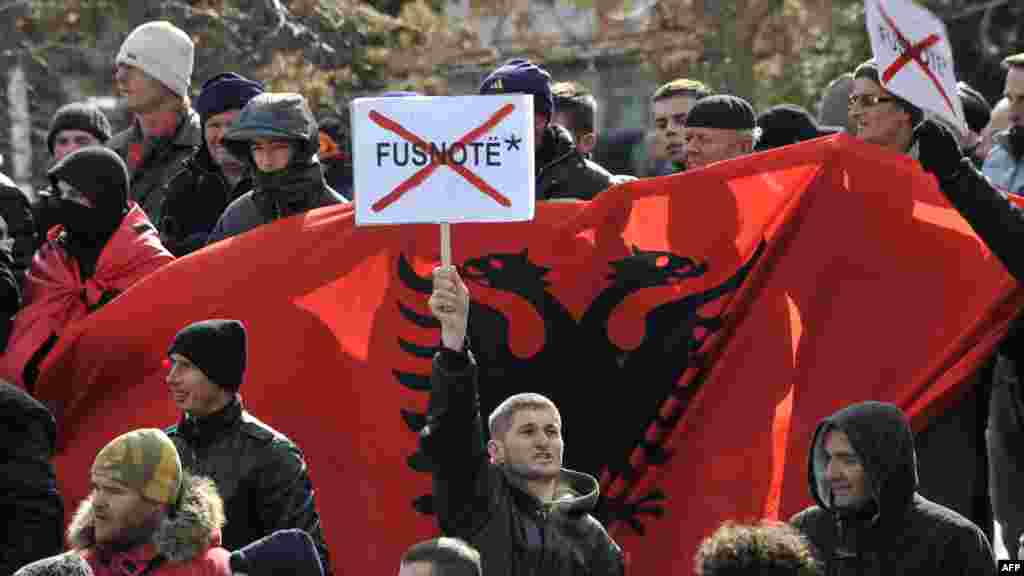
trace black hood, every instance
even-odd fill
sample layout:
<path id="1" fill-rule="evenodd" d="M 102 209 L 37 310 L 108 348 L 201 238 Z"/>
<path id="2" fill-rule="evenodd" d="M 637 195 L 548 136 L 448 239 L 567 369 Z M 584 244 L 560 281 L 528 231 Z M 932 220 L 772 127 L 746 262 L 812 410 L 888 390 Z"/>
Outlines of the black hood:
<path id="1" fill-rule="evenodd" d="M 809 458 L 808 472 L 811 493 L 820 507 L 832 512 L 838 512 L 833 508 L 824 482 L 825 464 L 823 443 L 826 432 L 835 428 L 845 433 L 861 460 L 865 469 L 868 485 L 880 519 L 902 515 L 910 504 L 918 485 L 917 465 L 912 432 L 905 414 L 897 407 L 891 404 L 869 401 L 847 407 L 822 420 L 816 428 Z"/>

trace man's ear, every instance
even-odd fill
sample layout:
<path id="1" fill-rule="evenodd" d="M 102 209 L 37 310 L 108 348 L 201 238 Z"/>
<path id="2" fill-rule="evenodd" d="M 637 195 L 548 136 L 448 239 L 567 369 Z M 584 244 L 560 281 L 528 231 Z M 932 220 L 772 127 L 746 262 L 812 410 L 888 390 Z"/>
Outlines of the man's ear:
<path id="1" fill-rule="evenodd" d="M 487 449 L 491 462 L 495 464 L 502 464 L 504 461 L 504 448 L 502 444 L 492 439 L 487 442 Z"/>

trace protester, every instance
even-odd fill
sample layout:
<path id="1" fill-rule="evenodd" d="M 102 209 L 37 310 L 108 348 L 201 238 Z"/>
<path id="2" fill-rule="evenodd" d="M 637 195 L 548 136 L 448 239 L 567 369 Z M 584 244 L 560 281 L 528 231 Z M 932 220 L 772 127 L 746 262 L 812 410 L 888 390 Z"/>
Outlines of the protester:
<path id="1" fill-rule="evenodd" d="M 177 448 L 185 467 L 211 477 L 221 493 L 230 522 L 222 533 L 226 548 L 235 549 L 282 529 L 297 528 L 307 531 L 315 541 L 326 572 L 330 574 L 329 558 L 315 502 L 315 494 L 301 450 L 287 437 L 257 419 L 244 409 L 239 390 L 244 378 L 247 358 L 246 330 L 237 320 L 212 319 L 190 324 L 177 333 L 168 353 L 172 366 L 166 380 L 176 406 L 183 412 L 179 423 L 166 431 Z"/>
<path id="2" fill-rule="evenodd" d="M 909 102 L 890 93 L 881 86 L 879 71 L 876 63 L 872 60 L 868 60 L 855 69 L 853 85 L 849 99 L 849 117 L 853 132 L 859 139 L 888 148 L 896 152 L 910 154 L 913 158 L 917 157 L 914 135 L 914 128 L 924 119 L 921 110 Z"/>
<path id="3" fill-rule="evenodd" d="M 995 144 L 994 139 L 995 135 L 1009 128 L 1010 124 L 1010 110 L 1009 101 L 1005 98 L 1000 98 L 993 107 L 990 116 L 989 121 L 980 133 L 980 141 L 975 153 L 976 157 L 988 159 L 987 158 Z"/>
<path id="4" fill-rule="evenodd" d="M 184 161 L 183 169 L 167 184 L 159 226 L 162 241 L 175 256 L 185 255 L 205 245 L 209 234 L 228 205 L 237 198 L 252 189 L 252 179 L 247 165 L 229 153 L 223 139 L 228 128 L 252 98 L 265 92 L 262 84 L 233 73 L 224 73 L 213 77 L 205 83 L 195 105 L 200 120 L 203 137 L 202 145 L 192 156 Z"/>
<path id="5" fill-rule="evenodd" d="M 1013 194 L 1024 194 L 1024 52 L 1004 58 L 1003 64 L 1007 69 L 1004 94 L 1009 106 L 1009 129 L 993 135 L 994 145 L 984 163 L 983 172 L 996 186 Z"/>
<path id="6" fill-rule="evenodd" d="M 585 87 L 576 82 L 559 82 L 551 86 L 554 99 L 554 110 L 551 122 L 567 129 L 572 136 L 577 149 L 584 157 L 589 159 L 598 140 L 597 121 L 597 100 Z"/>
<path id="7" fill-rule="evenodd" d="M 328 185 L 350 202 L 354 199 L 354 175 L 352 165 L 350 135 L 348 115 L 337 115 L 331 114 L 320 119 L 318 123 L 319 137 L 319 157 L 324 167 L 325 177 Z"/>
<path id="8" fill-rule="evenodd" d="M 840 75 L 829 83 L 819 103 L 818 122 L 823 125 L 840 127 L 847 132 L 851 131 L 849 113 L 849 99 L 853 86 L 853 74 L 848 72 Z"/>
<path id="9" fill-rule="evenodd" d="M 819 563 L 815 560 L 810 546 L 804 537 L 792 527 L 780 522 L 763 521 L 757 524 L 741 524 L 727 521 L 711 535 L 702 541 L 696 553 L 694 570 L 697 576 L 815 576 L 821 573 Z"/>
<path id="10" fill-rule="evenodd" d="M 0 219 L 4 220 L 7 236 L 13 240 L 10 252 L 14 258 L 14 265 L 12 269 L 17 277 L 19 283 L 23 282 L 25 273 L 28 267 L 37 244 L 37 236 L 31 206 L 31 202 L 27 194 L 22 190 L 7 176 L 0 171 Z M 3 167 L 3 155 L 0 153 L 0 167 Z"/>
<path id="11" fill-rule="evenodd" d="M 770 108 L 758 116 L 756 124 L 760 130 L 760 134 L 754 147 L 754 151 L 761 151 L 833 134 L 840 132 L 840 128 L 836 127 L 820 126 L 811 114 L 805 109 L 799 106 L 787 104 L 781 104 Z"/>
<path id="12" fill-rule="evenodd" d="M 877 402 L 864 402 L 849 406 L 822 420 L 816 428 L 809 453 L 808 477 L 811 495 L 817 504 L 797 514 L 791 521 L 813 544 L 828 575 L 848 574 L 965 574 L 978 575 L 995 574 L 995 560 L 988 540 L 982 530 L 958 513 L 928 500 L 917 493 L 918 480 L 914 438 L 905 414 L 894 405 Z"/>
<path id="13" fill-rule="evenodd" d="M 706 85 L 698 81 L 684 78 L 678 78 L 659 87 L 653 94 L 651 98 L 653 125 L 655 131 L 654 154 L 655 163 L 664 166 L 656 171 L 655 175 L 662 175 L 686 170 L 686 147 L 685 132 L 687 116 L 698 99 L 711 95 L 711 91 Z"/>
<path id="14" fill-rule="evenodd" d="M 248 163 L 254 179 L 254 188 L 232 202 L 221 216 L 207 240 L 211 243 L 243 233 L 264 224 L 321 207 L 348 203 L 343 197 L 327 185 L 318 156 L 320 131 L 303 95 L 289 93 L 264 93 L 252 98 L 224 136 L 224 143 L 230 153 Z"/>
<path id="15" fill-rule="evenodd" d="M 434 358 L 426 427 L 421 433 L 422 451 L 433 461 L 434 509 L 443 535 L 461 538 L 479 550 L 485 574 L 567 574 L 622 575 L 624 568 L 622 551 L 591 514 L 600 493 L 595 477 L 561 468 L 564 450 L 559 412 L 552 402 L 539 394 L 519 394 L 507 399 L 489 416 L 490 439 L 485 448 L 477 398 L 477 364 L 465 346 L 468 323 L 469 292 L 453 266 L 434 270 L 434 289 L 428 305 L 441 325 L 442 349 Z"/>
<path id="16" fill-rule="evenodd" d="M 19 388 L 7 382 L 0 381 L 0 437 L 3 443 L 0 460 L 0 514 L 5 520 L 5 530 L 0 533 L 0 574 L 10 574 L 23 565 L 62 552 L 63 500 L 58 490 L 55 470 L 52 462 L 56 441 L 56 425 L 53 417 L 45 407 Z"/>
<path id="17" fill-rule="evenodd" d="M 202 142 L 199 116 L 191 108 L 188 94 L 193 69 L 194 45 L 188 34 L 166 21 L 153 21 L 138 26 L 127 37 L 117 53 L 114 78 L 117 91 L 126 110 L 135 116 L 130 128 L 113 136 L 107 144 L 126 161 L 131 177 L 131 198 L 141 206 L 151 222 L 160 223 L 165 184 L 179 171 L 183 161 L 193 155 Z"/>
<path id="18" fill-rule="evenodd" d="M 83 147 L 104 145 L 110 140 L 112 132 L 111 125 L 106 115 L 96 104 L 89 102 L 74 102 L 60 107 L 51 119 L 47 136 L 47 145 L 54 165 L 70 153 Z M 33 253 L 45 240 L 48 230 L 58 223 L 59 193 L 47 187 L 37 191 L 38 200 L 32 205 L 32 214 L 35 221 L 36 239 L 27 258 L 31 259 Z"/>
<path id="19" fill-rule="evenodd" d="M 417 543 L 408 549 L 403 555 L 400 562 L 399 576 L 482 576 L 481 560 L 479 552 L 464 541 L 454 538 L 441 537 Z"/>
<path id="20" fill-rule="evenodd" d="M 737 96 L 729 95 L 714 95 L 702 98 L 694 104 L 685 120 L 686 165 L 690 168 L 698 168 L 751 153 L 756 140 L 756 117 L 753 107 L 745 100 Z"/>
<path id="21" fill-rule="evenodd" d="M 67 324 L 82 318 L 104 305 L 145 276 L 171 261 L 173 257 L 161 244 L 155 229 L 139 206 L 128 200 L 129 186 L 127 168 L 118 155 L 105 147 L 86 147 L 67 155 L 47 172 L 53 189 L 60 191 L 59 226 L 52 229 L 45 243 L 36 253 L 27 277 L 24 306 L 15 318 L 7 351 L 0 359 L 0 372 L 6 378 L 30 389 L 38 375 L 38 368 Z"/>
<path id="22" fill-rule="evenodd" d="M 981 169 L 985 159 L 979 152 L 982 139 L 982 133 L 986 125 L 990 122 L 991 114 L 991 108 L 982 94 L 964 82 L 958 82 L 957 87 L 963 110 L 968 131 L 961 139 L 961 146 L 966 156 L 970 157 L 976 168 Z"/>
<path id="23" fill-rule="evenodd" d="M 535 190 L 537 200 L 565 199 L 570 198 L 590 200 L 613 183 L 612 175 L 595 163 L 587 159 L 576 146 L 569 131 L 551 121 L 554 110 L 554 98 L 549 82 L 551 77 L 547 71 L 526 59 L 511 59 L 489 74 L 482 83 L 479 92 L 485 94 L 519 93 L 533 95 L 536 181 Z"/>
<path id="24" fill-rule="evenodd" d="M 52 570 L 63 564 L 70 564 L 68 554 L 81 556 L 97 576 L 145 575 L 150 576 L 230 576 L 229 552 L 219 546 L 221 529 L 225 522 L 222 502 L 212 481 L 184 472 L 171 440 L 161 431 L 156 429 L 139 429 L 124 434 L 111 441 L 97 454 L 91 469 L 92 493 L 79 506 L 68 530 L 70 553 L 54 556 L 35 565 L 33 570 Z"/>
<path id="25" fill-rule="evenodd" d="M 325 576 L 322 564 L 313 542 L 307 533 L 297 529 L 280 530 L 231 553 L 230 560 L 231 569 L 236 575 L 243 574 L 250 576 Z"/>

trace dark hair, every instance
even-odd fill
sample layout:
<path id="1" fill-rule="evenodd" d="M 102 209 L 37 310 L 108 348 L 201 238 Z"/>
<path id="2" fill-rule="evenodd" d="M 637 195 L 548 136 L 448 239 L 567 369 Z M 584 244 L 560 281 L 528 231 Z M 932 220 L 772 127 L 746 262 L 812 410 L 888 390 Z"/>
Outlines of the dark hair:
<path id="1" fill-rule="evenodd" d="M 695 556 L 695 572 L 701 576 L 737 576 L 743 574 L 771 576 L 815 576 L 821 573 L 821 568 L 814 558 L 808 541 L 792 526 L 780 522 L 764 521 L 753 525 L 741 524 L 727 521 L 710 536 L 702 541 Z"/>
<path id="2" fill-rule="evenodd" d="M 685 78 L 678 78 L 660 86 L 653 94 L 651 98 L 651 102 L 672 98 L 679 96 L 687 96 L 699 99 L 710 95 L 714 92 L 702 82 Z"/>
<path id="3" fill-rule="evenodd" d="M 462 540 L 454 538 L 441 537 L 415 544 L 406 551 L 401 560 L 401 566 L 419 562 L 429 563 L 432 567 L 431 576 L 482 576 L 482 570 L 479 552 Z"/>
<path id="4" fill-rule="evenodd" d="M 854 79 L 864 78 L 872 81 L 882 87 L 879 70 L 876 62 L 872 59 L 866 61 L 858 66 L 854 71 Z M 910 117 L 911 128 L 915 126 L 923 120 L 923 113 L 920 109 L 904 99 L 892 94 L 895 101 Z"/>
<path id="5" fill-rule="evenodd" d="M 597 102 L 594 96 L 583 86 L 576 82 L 560 82 L 552 85 L 552 88 L 556 111 L 567 113 L 571 119 L 572 126 L 564 126 L 575 135 L 583 134 L 594 131 L 596 123 L 597 107 Z"/>

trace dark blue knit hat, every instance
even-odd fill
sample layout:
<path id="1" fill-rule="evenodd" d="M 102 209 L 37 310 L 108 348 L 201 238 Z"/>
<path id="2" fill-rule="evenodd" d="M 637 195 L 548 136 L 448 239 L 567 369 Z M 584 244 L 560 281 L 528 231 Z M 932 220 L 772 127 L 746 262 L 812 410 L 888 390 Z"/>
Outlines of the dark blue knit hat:
<path id="1" fill-rule="evenodd" d="M 223 73 L 209 79 L 204 83 L 200 94 L 195 103 L 195 110 L 199 113 L 203 125 L 212 116 L 231 110 L 241 110 L 255 96 L 261 94 L 265 91 L 264 85 L 258 81 L 250 80 L 234 73 Z"/>
<path id="2" fill-rule="evenodd" d="M 492 94 L 517 93 L 534 95 L 534 112 L 550 116 L 554 107 L 554 99 L 550 84 L 551 76 L 547 71 L 526 59 L 516 58 L 508 61 L 489 74 L 482 83 L 479 91 L 481 95 Z"/>
<path id="3" fill-rule="evenodd" d="M 240 549 L 233 552 L 230 557 L 231 572 L 248 574 L 252 576 L 323 576 L 324 572 L 321 560 L 311 538 L 305 531 L 294 529 L 277 531 Z"/>
<path id="4" fill-rule="evenodd" d="M 722 94 L 708 96 L 698 99 L 687 115 L 686 122 L 686 127 L 695 127 L 740 130 L 753 130 L 756 126 L 756 119 L 753 107 L 744 99 L 733 95 Z"/>

